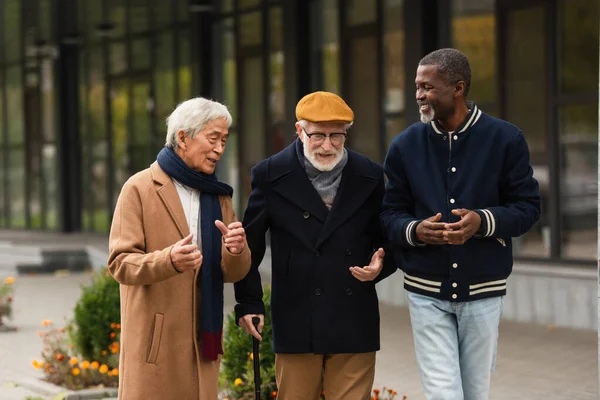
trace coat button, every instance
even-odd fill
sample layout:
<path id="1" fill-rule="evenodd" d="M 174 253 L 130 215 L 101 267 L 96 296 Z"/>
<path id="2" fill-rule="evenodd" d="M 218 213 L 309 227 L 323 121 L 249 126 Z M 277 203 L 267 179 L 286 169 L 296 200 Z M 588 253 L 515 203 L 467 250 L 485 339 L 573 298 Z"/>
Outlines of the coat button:
<path id="1" fill-rule="evenodd" d="M 321 289 L 317 288 L 316 290 L 315 288 L 315 295 L 320 296 L 322 293 Z"/>
<path id="2" fill-rule="evenodd" d="M 453 284 L 452 282 L 452 287 L 455 288 L 459 285 L 455 282 Z"/>
<path id="3" fill-rule="evenodd" d="M 456 269 L 457 267 L 458 269 L 458 264 L 456 263 L 454 263 L 453 262 L 452 267 Z"/>
<path id="4" fill-rule="evenodd" d="M 314 254 L 314 255 L 316 258 L 320 257 L 320 255 L 319 251 L 315 251 Z"/>
<path id="5" fill-rule="evenodd" d="M 346 255 L 350 256 L 352 253 L 350 249 L 346 249 L 345 251 Z"/>
<path id="6" fill-rule="evenodd" d="M 454 204 L 455 203 L 455 199 L 451 198 L 450 201 L 451 204 Z"/>
<path id="7" fill-rule="evenodd" d="M 352 291 L 349 287 L 347 290 L 346 288 L 346 293 L 348 296 L 352 295 Z"/>
<path id="8" fill-rule="evenodd" d="M 457 298 L 457 294 L 452 294 L 452 299 L 456 299 Z"/>
<path id="9" fill-rule="evenodd" d="M 304 219 L 308 219 L 310 216 L 311 215 L 307 212 L 305 212 L 304 211 L 303 216 Z"/>

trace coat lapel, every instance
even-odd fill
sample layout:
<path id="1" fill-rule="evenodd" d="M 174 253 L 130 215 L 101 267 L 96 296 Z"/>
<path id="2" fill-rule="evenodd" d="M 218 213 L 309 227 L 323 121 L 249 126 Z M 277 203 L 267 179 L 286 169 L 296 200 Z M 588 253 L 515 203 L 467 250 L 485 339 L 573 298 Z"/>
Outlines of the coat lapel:
<path id="1" fill-rule="evenodd" d="M 157 182 L 160 186 L 157 190 L 157 192 L 169 214 L 176 226 L 182 238 L 183 238 L 189 234 L 189 229 L 186 217 L 176 188 L 172 180 L 159 166 L 157 162 L 154 162 L 151 166 L 152 175 L 155 182 Z"/>
<path id="2" fill-rule="evenodd" d="M 315 248 L 318 248 L 332 233 L 358 210 L 368 198 L 377 185 L 378 181 L 375 177 L 365 175 L 360 169 L 357 160 L 356 156 L 349 151 L 348 162 L 342 173 L 342 178 L 331 209 L 324 226 L 317 240 Z"/>
<path id="3" fill-rule="evenodd" d="M 272 185 L 273 190 L 304 211 L 308 212 L 314 217 L 324 223 L 327 218 L 329 211 L 314 187 L 307 177 L 304 167 L 300 165 L 300 163 L 295 153 L 294 143 L 285 150 L 292 152 L 288 157 L 288 168 L 284 169 L 274 168 L 281 171 L 268 177 Z"/>

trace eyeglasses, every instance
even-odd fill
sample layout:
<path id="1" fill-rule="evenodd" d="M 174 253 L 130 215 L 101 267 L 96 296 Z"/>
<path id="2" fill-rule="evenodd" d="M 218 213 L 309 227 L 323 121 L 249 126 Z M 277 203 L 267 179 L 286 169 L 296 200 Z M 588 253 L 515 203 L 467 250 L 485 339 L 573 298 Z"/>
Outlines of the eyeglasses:
<path id="1" fill-rule="evenodd" d="M 330 139 L 331 144 L 336 145 L 343 144 L 347 136 L 347 133 L 332 133 L 328 135 L 323 133 L 318 132 L 314 133 L 308 133 L 303 126 L 302 130 L 303 129 L 310 142 L 317 145 L 321 144 L 325 142 L 326 138 Z"/>

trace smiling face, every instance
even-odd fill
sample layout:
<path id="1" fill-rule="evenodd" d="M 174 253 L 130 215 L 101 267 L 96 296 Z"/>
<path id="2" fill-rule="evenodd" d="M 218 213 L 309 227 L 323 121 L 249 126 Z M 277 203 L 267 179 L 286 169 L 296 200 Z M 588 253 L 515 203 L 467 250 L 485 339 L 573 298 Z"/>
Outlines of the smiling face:
<path id="1" fill-rule="evenodd" d="M 217 163 L 223 154 L 229 134 L 227 121 L 223 118 L 220 118 L 206 123 L 202 131 L 198 132 L 194 138 L 190 138 L 182 131 L 177 132 L 177 142 L 178 146 L 175 151 L 186 164 L 189 167 L 199 172 L 209 174 L 213 174 Z"/>
<path id="2" fill-rule="evenodd" d="M 419 109 L 422 123 L 428 123 L 434 120 L 443 121 L 450 117 L 454 114 L 456 97 L 457 94 L 455 86 L 449 84 L 437 73 L 438 65 L 420 65 L 417 70 L 415 82 L 416 86 L 416 99 Z M 465 83 L 461 82 L 458 86 L 462 89 Z"/>
<path id="3" fill-rule="evenodd" d="M 308 122 L 305 129 L 299 123 L 295 123 L 298 136 L 303 143 L 304 155 L 314 167 L 323 172 L 332 170 L 341 160 L 343 156 L 345 139 L 338 140 L 327 137 L 322 143 L 316 135 L 311 138 L 307 135 L 318 134 L 332 135 L 336 133 L 340 134 L 345 133 L 345 125 L 342 123 L 319 123 L 319 124 Z"/>

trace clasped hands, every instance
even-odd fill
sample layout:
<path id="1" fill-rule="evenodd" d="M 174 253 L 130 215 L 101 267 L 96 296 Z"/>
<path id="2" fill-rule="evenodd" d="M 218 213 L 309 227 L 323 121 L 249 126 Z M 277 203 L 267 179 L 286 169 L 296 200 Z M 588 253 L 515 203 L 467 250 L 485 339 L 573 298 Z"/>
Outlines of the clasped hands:
<path id="1" fill-rule="evenodd" d="M 171 250 L 171 261 L 176 270 L 182 272 L 199 268 L 202 263 L 203 256 L 197 245 L 192 243 L 193 234 L 191 233 L 183 239 L 174 244 Z M 226 226 L 222 221 L 216 220 L 215 225 L 221 231 L 224 243 L 229 252 L 234 254 L 238 254 L 242 252 L 245 246 L 246 240 L 246 234 L 241 222 L 234 222 Z"/>
<path id="2" fill-rule="evenodd" d="M 465 209 L 454 209 L 451 213 L 461 218 L 459 222 L 451 223 L 439 222 L 442 216 L 440 212 L 435 215 L 420 222 L 416 229 L 416 237 L 418 241 L 428 244 L 448 244 L 459 245 L 463 244 L 468 240 L 479 230 L 481 223 L 481 219 L 478 213 L 474 211 Z"/>

